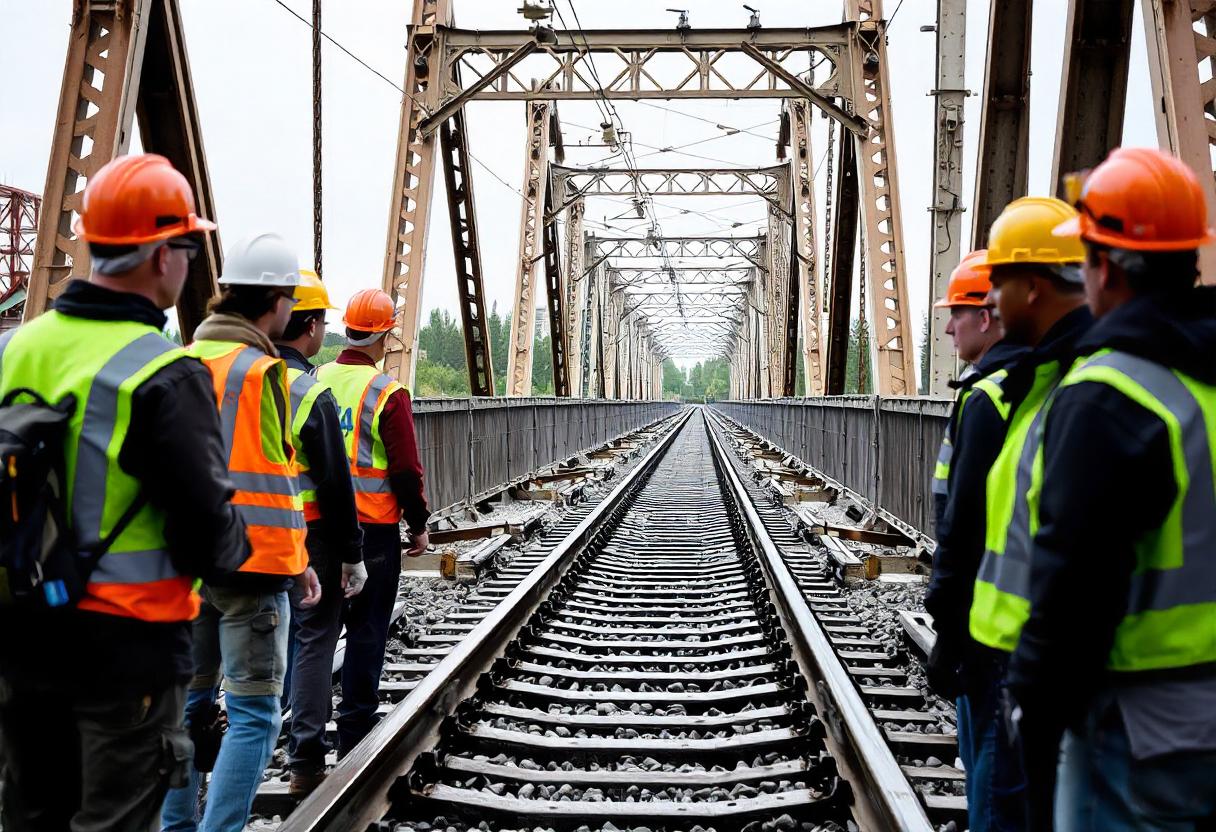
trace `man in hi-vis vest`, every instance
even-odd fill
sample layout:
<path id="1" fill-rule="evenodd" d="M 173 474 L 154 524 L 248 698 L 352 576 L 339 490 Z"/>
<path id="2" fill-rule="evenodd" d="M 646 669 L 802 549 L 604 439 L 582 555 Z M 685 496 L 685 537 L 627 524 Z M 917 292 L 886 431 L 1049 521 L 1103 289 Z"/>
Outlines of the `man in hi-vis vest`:
<path id="1" fill-rule="evenodd" d="M 969 627 L 972 639 L 983 647 L 981 653 L 986 702 L 998 713 L 992 715 L 996 737 L 990 807 L 991 829 L 1050 829 L 1050 818 L 1027 818 L 1027 793 L 1050 784 L 1054 767 L 1040 758 L 1041 749 L 1016 740 L 1004 718 L 1006 672 L 1024 617 L 1030 543 L 1035 527 L 1031 512 L 1036 496 L 1030 489 L 1038 457 L 1040 430 L 1046 401 L 1076 356 L 1076 344 L 1093 321 L 1085 305 L 1081 268 L 1085 253 L 1078 241 L 1053 236 L 1054 227 L 1076 216 L 1076 210 L 1057 198 L 1023 197 L 1009 204 L 991 226 L 987 259 L 993 286 L 991 297 L 1007 339 L 1034 348 L 1008 367 L 999 395 L 1009 409 L 1007 437 L 987 477 L 984 551 L 974 585 Z"/>
<path id="2" fill-rule="evenodd" d="M 313 606 L 322 594 L 305 549 L 305 519 L 290 429 L 290 404 L 286 366 L 271 341 L 283 332 L 295 303 L 293 293 L 300 279 L 297 257 L 277 234 L 264 233 L 237 241 L 226 253 L 220 298 L 213 303 L 212 314 L 199 326 L 188 352 L 202 361 L 211 373 L 235 494 L 233 501 L 246 526 L 252 553 L 237 573 L 206 585 L 202 610 L 193 630 L 195 673 L 188 696 L 187 719 L 194 725 L 212 711 L 222 677 L 229 728 L 219 748 L 201 823 L 195 818 L 200 777 L 196 768 L 188 786 L 170 792 L 163 814 L 164 829 L 239 832 L 244 828 L 258 783 L 273 750 L 281 724 L 280 699 L 285 672 L 289 618 L 288 589 L 294 581 L 302 594 L 301 606 Z"/>
<path id="3" fill-rule="evenodd" d="M 351 600 L 345 616 L 346 646 L 342 670 L 342 698 L 337 710 L 339 756 L 345 755 L 372 729 L 379 701 L 378 688 L 392 609 L 397 595 L 402 555 L 401 522 L 405 523 L 411 537 L 405 555 L 419 556 L 428 546 L 427 523 L 429 517 L 408 389 L 379 370 L 396 315 L 390 296 L 375 288 L 357 292 L 349 301 L 343 320 L 349 347 L 317 371 L 318 380 L 329 387 L 338 405 L 340 424 L 345 435 L 359 518 L 364 531 L 364 561 L 369 577 L 362 593 Z"/>
<path id="4" fill-rule="evenodd" d="M 934 472 L 935 533 L 938 543 L 934 556 L 932 578 L 923 604 L 933 618 L 937 637 L 927 665 L 927 680 L 935 693 L 956 702 L 959 752 L 967 773 L 966 786 L 970 827 L 973 832 L 987 832 L 989 823 L 998 712 L 984 685 L 983 660 L 967 629 L 975 576 L 984 550 L 986 476 L 1004 441 L 1009 410 L 998 387 L 1007 367 L 1028 349 L 1005 340 L 988 297 L 991 287 L 984 249 L 966 255 L 950 277 L 946 296 L 934 304 L 950 311 L 946 329 L 967 369 L 951 386 L 958 390 Z"/>
<path id="5" fill-rule="evenodd" d="M 1195 288 L 1198 248 L 1215 242 L 1200 180 L 1186 163 L 1156 148 L 1118 148 L 1086 178 L 1067 183 L 1080 215 L 1056 229 L 1061 238 L 1085 242 L 1085 296 L 1097 321 L 1077 345 L 1081 357 L 1064 376 L 1045 411 L 1039 464 L 1031 481 L 1033 541 L 1021 637 L 1009 665 L 1008 686 L 1024 715 L 1023 731 L 1047 734 L 1035 744 L 1054 746 L 1061 723 L 1066 726 L 1055 799 L 1056 828 L 1064 832 L 1211 829 L 1216 809 L 1216 288 Z"/>
<path id="6" fill-rule="evenodd" d="M 215 225 L 199 216 L 189 183 L 163 156 L 140 154 L 115 158 L 89 177 L 75 231 L 89 246 L 91 275 L 69 281 L 48 312 L 0 336 L 0 401 L 20 390 L 54 404 L 76 399 L 62 451 L 65 481 L 73 486 L 65 507 L 78 546 L 108 542 L 77 604 L 40 609 L 5 606 L 0 618 L 0 746 L 4 760 L 3 823 L 5 830 L 54 829 L 148 829 L 157 819 L 167 790 L 186 778 L 191 745 L 181 722 L 190 671 L 190 623 L 200 608 L 194 577 L 213 578 L 219 570 L 235 570 L 248 554 L 243 524 L 229 501 L 232 491 L 210 377 L 200 362 L 163 336 L 167 310 L 178 302 L 192 260 Z"/>
<path id="7" fill-rule="evenodd" d="M 326 731 L 332 705 L 332 667 L 346 600 L 360 593 L 368 575 L 362 560 L 362 531 L 358 518 L 351 475 L 337 405 L 326 385 L 317 379 L 310 359 L 320 351 L 326 331 L 325 315 L 332 307 L 327 289 L 315 272 L 301 269 L 301 284 L 294 289 L 297 302 L 285 332 L 275 343 L 287 365 L 292 405 L 292 435 L 300 470 L 301 492 L 308 529 L 306 544 L 310 559 L 322 586 L 322 600 L 314 607 L 293 609 L 288 671 L 291 715 L 288 746 L 289 794 L 301 798 L 316 788 L 325 775 L 325 758 L 330 747 Z"/>

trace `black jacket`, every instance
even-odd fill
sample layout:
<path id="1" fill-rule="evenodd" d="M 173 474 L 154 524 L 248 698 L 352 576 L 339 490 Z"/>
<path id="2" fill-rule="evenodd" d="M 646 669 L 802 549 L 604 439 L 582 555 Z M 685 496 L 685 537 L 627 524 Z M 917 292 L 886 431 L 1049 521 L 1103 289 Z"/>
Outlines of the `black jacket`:
<path id="1" fill-rule="evenodd" d="M 953 451 L 947 497 L 937 500 L 936 536 L 938 544 L 934 557 L 932 576 L 924 602 L 926 610 L 933 616 L 938 638 L 946 641 L 956 654 L 968 641 L 968 620 L 976 574 L 984 551 L 987 475 L 1004 442 L 1007 426 L 989 397 L 981 394 L 972 394 L 962 408 L 950 416 L 954 427 L 952 439 Z M 958 386 L 966 390 L 984 377 L 1011 365 L 1030 351 L 1026 347 L 1001 341 L 991 347 L 974 368 L 974 373 L 959 381 Z"/>
<path id="2" fill-rule="evenodd" d="M 169 363 L 140 385 L 132 395 L 130 426 L 119 453 L 119 465 L 143 484 L 143 493 L 165 516 L 165 537 L 176 570 L 209 580 L 238 568 L 250 554 L 243 523 L 229 501 L 233 495 L 211 377 L 201 362 L 188 357 Z M 21 632 L 20 638 L 0 640 L 0 665 L 7 671 L 32 674 L 83 688 L 145 692 L 191 675 L 190 623 L 154 623 L 97 613 L 74 610 L 50 613 L 44 622 L 0 623 L 6 633 Z M 135 321 L 163 329 L 167 317 L 148 300 L 137 295 L 112 291 L 81 280 L 72 281 L 54 304 L 61 314 L 94 320 Z"/>
<path id="3" fill-rule="evenodd" d="M 1160 527 L 1176 494 L 1166 429 L 1160 419 L 1103 383 L 1082 383 L 1059 389 L 1045 418 L 1043 440 L 1044 476 L 1031 570 L 1032 610 L 1009 666 L 1009 688 L 1028 714 L 1057 714 L 1061 725 L 1081 714 L 1093 693 L 1108 680 L 1105 668 L 1117 626 L 1124 616 L 1130 581 L 1136 560 L 1134 547 L 1144 534 Z M 1104 348 L 1117 349 L 1178 370 L 1208 384 L 1216 384 L 1216 290 L 1204 287 L 1174 298 L 1143 296 L 1115 309 L 1098 321 L 1078 345 L 1078 353 L 1089 354 Z"/>
<path id="4" fill-rule="evenodd" d="M 322 519 L 308 523 L 307 547 L 311 564 L 325 585 L 333 585 L 340 576 L 339 563 L 359 563 L 362 559 L 363 533 L 358 520 L 349 463 L 335 399 L 327 389 L 318 396 L 308 418 L 302 426 L 300 433 L 302 448 L 309 461 L 309 477 L 316 484 L 317 503 Z M 276 345 L 288 366 L 311 374 L 315 368 L 302 353 L 289 346 Z"/>

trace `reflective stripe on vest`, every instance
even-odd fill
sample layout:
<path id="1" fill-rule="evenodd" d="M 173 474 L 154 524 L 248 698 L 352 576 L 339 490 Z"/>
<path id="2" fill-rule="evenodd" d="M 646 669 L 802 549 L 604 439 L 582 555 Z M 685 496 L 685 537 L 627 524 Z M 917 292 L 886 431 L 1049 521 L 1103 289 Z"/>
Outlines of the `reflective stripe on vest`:
<path id="1" fill-rule="evenodd" d="M 1009 417 L 1009 404 L 1004 399 L 1000 384 L 1007 375 L 1006 369 L 999 369 L 975 382 L 960 392 L 953 412 L 946 428 L 935 466 L 932 488 L 933 494 L 944 498 L 948 496 L 948 488 L 953 452 L 953 438 L 962 419 L 963 409 L 973 394 L 977 392 L 985 394 L 993 404 L 1002 420 L 1007 422 Z"/>
<path id="2" fill-rule="evenodd" d="M 295 449 L 299 475 L 300 495 L 302 500 L 305 520 L 310 522 L 321 519 L 316 493 L 316 486 L 309 474 L 310 464 L 301 439 L 301 433 L 310 416 L 317 399 L 327 388 L 313 376 L 297 368 L 289 367 L 287 371 L 288 376 L 292 418 L 291 427 L 292 442 Z"/>
<path id="3" fill-rule="evenodd" d="M 1061 386 L 1087 382 L 1107 384 L 1160 419 L 1167 427 L 1177 494 L 1162 526 L 1136 542 L 1137 563 L 1132 577 L 1125 616 L 1117 629 L 1108 664 L 1113 670 L 1132 671 L 1182 667 L 1216 662 L 1216 489 L 1214 485 L 1216 417 L 1216 389 L 1148 360 L 1125 353 L 1104 351 L 1082 362 L 1067 375 Z"/>
<path id="4" fill-rule="evenodd" d="M 987 477 L 986 547 L 976 579 L 970 616 L 970 632 L 975 640 L 992 648 L 1012 652 L 1029 612 L 1029 565 L 1032 541 L 1037 528 L 1038 472 L 1042 467 L 1041 428 L 1047 402 L 1062 377 L 1059 361 L 1050 361 L 1035 368 L 1035 378 L 1030 390 L 1010 419 L 1005 442 Z"/>
<path id="5" fill-rule="evenodd" d="M 391 393 L 404 387 L 372 366 L 330 363 L 318 369 L 318 378 L 328 386 L 338 403 L 355 492 L 356 506 L 361 523 L 399 523 L 400 509 L 388 478 L 387 457 L 379 431 L 379 417 Z"/>
<path id="6" fill-rule="evenodd" d="M 52 311 L 0 338 L 0 351 L 5 362 L 0 368 L 0 394 L 17 387 L 30 388 L 54 403 L 71 394 L 78 399 L 64 454 L 68 508 L 73 529 L 83 545 L 95 544 L 110 535 L 119 518 L 141 494 L 142 484 L 123 470 L 118 460 L 131 415 L 131 399 L 135 390 L 162 368 L 186 355 L 151 326 L 130 321 L 102 321 L 71 317 Z M 199 602 L 190 578 L 175 571 L 164 536 L 164 514 L 147 503 L 111 544 L 91 575 L 79 607 L 90 611 L 157 622 L 188 621 L 197 615 Z"/>
<path id="7" fill-rule="evenodd" d="M 284 362 L 254 347 L 232 342 L 202 340 L 190 345 L 189 352 L 200 358 L 212 373 L 226 451 L 229 458 L 229 473 L 236 489 L 232 503 L 244 521 L 252 552 L 239 571 L 276 575 L 297 575 L 307 568 L 307 555 L 304 547 L 305 525 L 294 452 L 290 436 L 289 399 Z"/>

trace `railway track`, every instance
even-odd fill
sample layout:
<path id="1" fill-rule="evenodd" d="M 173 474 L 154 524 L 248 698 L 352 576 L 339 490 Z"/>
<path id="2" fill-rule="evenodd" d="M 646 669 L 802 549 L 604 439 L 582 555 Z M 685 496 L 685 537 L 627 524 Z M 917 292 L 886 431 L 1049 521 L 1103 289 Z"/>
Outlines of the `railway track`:
<path id="1" fill-rule="evenodd" d="M 523 578 L 409 691 L 406 697 L 290 817 L 281 830 L 484 828 L 800 829 L 926 830 L 932 828 L 919 800 L 807 598 L 805 582 L 790 569 L 727 454 L 700 411 L 693 410 Z"/>
<path id="2" fill-rule="evenodd" d="M 746 460 L 736 453 L 729 453 L 731 464 L 744 483 L 761 522 L 773 537 L 817 620 L 828 634 L 840 660 L 856 683 L 872 719 L 878 724 L 893 755 L 920 796 L 930 818 L 941 824 L 954 820 L 962 829 L 965 825 L 967 800 L 963 794 L 964 772 L 952 765 L 958 754 L 954 706 L 928 693 L 919 658 L 903 648 L 893 648 L 889 630 L 901 629 L 890 609 L 885 616 L 867 615 L 867 607 L 859 602 L 864 598 L 873 600 L 874 590 L 865 586 L 849 592 L 835 579 L 834 568 L 821 540 L 808 544 L 791 527 L 784 507 L 774 503 L 769 493 L 747 477 Z M 751 433 L 742 427 L 716 416 L 709 417 L 718 435 Z"/>

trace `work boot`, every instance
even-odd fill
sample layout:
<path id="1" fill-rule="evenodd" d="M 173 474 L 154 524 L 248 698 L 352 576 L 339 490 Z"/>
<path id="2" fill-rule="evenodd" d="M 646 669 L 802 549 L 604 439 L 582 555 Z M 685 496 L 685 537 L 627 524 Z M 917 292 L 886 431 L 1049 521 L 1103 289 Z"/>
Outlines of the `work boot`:
<path id="1" fill-rule="evenodd" d="M 315 790 L 326 777 L 327 773 L 323 767 L 319 768 L 303 768 L 291 770 L 288 788 L 288 794 L 292 797 L 301 798 L 305 797 Z"/>

